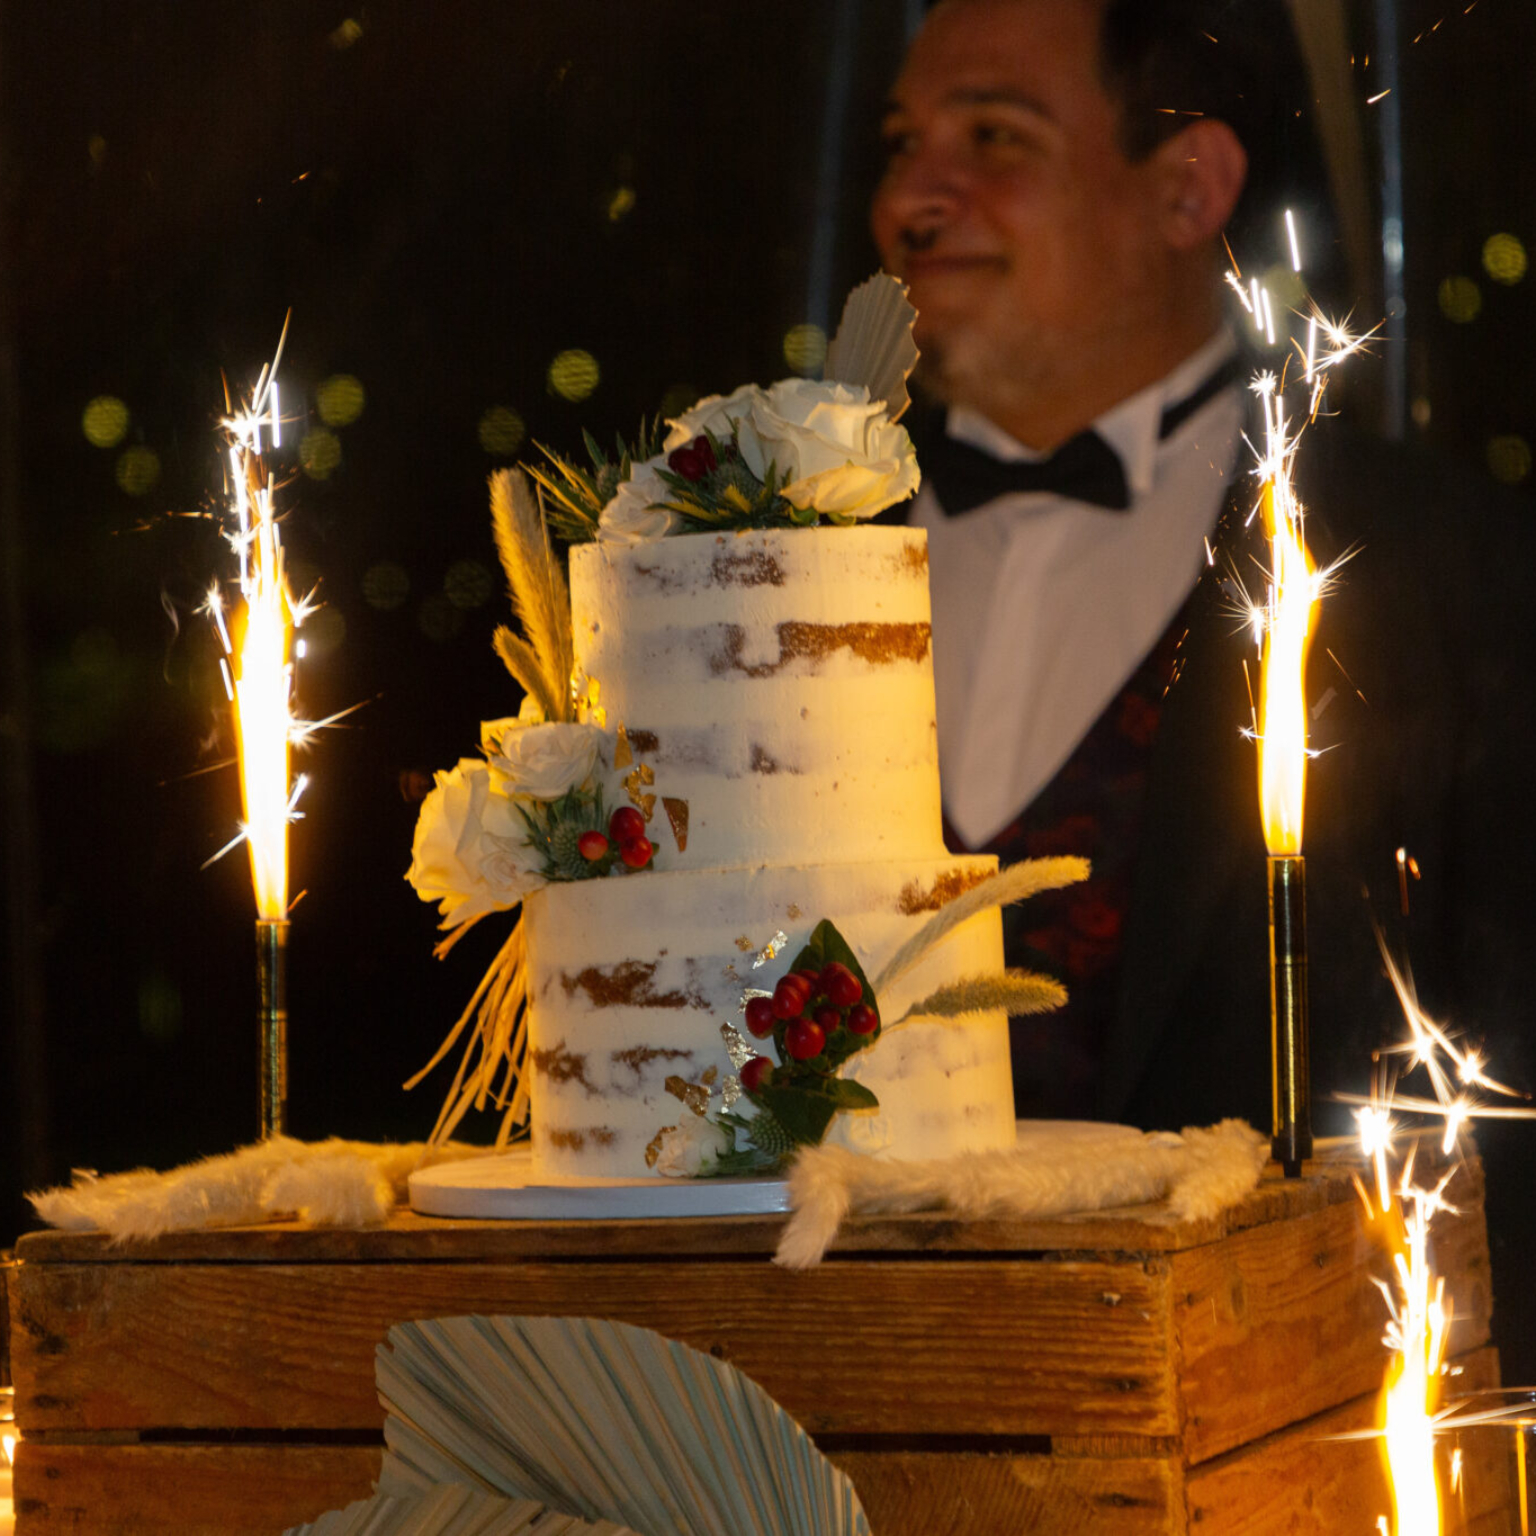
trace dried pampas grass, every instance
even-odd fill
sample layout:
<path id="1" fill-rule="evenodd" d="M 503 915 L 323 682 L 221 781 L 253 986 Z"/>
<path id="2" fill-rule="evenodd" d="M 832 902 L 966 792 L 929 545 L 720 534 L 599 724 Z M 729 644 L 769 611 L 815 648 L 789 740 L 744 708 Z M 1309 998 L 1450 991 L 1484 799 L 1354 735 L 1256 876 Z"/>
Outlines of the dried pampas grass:
<path id="1" fill-rule="evenodd" d="M 527 639 L 500 625 L 494 635 L 495 648 L 514 678 L 537 701 L 548 722 L 571 719 L 570 678 L 574 667 L 569 592 L 560 563 L 553 548 L 540 499 L 524 471 L 508 469 L 496 472 L 489 480 L 494 537 L 507 580 L 511 605 Z"/>
<path id="2" fill-rule="evenodd" d="M 1018 968 L 1011 968 L 1003 972 L 971 977 L 944 986 L 910 1007 L 897 1023 L 903 1023 L 914 1017 L 947 1018 L 1002 1011 L 1015 1015 L 1029 1015 L 1050 1012 L 1065 1005 L 1067 998 L 1066 987 L 1053 978 Z"/>

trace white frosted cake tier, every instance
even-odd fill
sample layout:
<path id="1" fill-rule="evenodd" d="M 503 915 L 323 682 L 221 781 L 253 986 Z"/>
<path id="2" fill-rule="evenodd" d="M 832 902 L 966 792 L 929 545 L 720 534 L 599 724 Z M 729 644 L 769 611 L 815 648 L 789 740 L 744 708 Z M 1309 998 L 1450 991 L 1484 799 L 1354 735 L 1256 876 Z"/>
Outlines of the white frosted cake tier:
<path id="1" fill-rule="evenodd" d="M 744 989 L 771 990 L 822 917 L 833 920 L 873 978 L 888 958 L 946 900 L 994 871 L 992 857 L 945 857 L 671 873 L 550 885 L 528 898 L 525 907 L 530 993 L 530 1056 L 535 1170 L 546 1175 L 646 1177 L 645 1149 L 661 1129 L 690 1113 L 665 1088 L 667 1077 L 718 1080 L 733 1071 L 719 1031 L 727 1020 L 741 1028 Z M 843 1074 L 865 1083 L 880 1099 L 880 1111 L 838 1115 L 828 1140 L 912 1160 L 1012 1145 L 1014 1121 L 1006 1014 L 999 1012 L 954 1021 L 916 1020 L 886 1031 L 872 1049 L 850 1060 Z M 879 1001 L 887 1026 L 940 984 L 1002 969 L 1001 918 L 994 908 L 958 926 Z M 779 932 L 788 939 L 774 959 L 754 969 L 753 961 Z M 771 1057 L 771 1042 L 748 1041 Z"/>
<path id="2" fill-rule="evenodd" d="M 586 544 L 571 551 L 571 588 L 576 675 L 595 681 L 609 728 L 624 724 L 638 759 L 654 770 L 658 794 L 688 803 L 686 847 L 679 852 L 658 805 L 658 867 L 675 870 L 940 856 L 943 851 L 931 656 L 926 536 L 920 529 L 827 527 L 684 535 L 637 545 Z"/>

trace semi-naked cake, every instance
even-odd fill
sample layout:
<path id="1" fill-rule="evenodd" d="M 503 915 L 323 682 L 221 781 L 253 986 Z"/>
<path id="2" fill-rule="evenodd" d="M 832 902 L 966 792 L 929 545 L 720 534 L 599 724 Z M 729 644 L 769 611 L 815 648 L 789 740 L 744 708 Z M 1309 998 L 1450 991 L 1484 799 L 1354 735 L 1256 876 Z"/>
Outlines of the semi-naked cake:
<path id="1" fill-rule="evenodd" d="M 950 856 L 942 844 L 925 534 L 921 530 L 860 526 L 690 534 L 634 544 L 590 543 L 571 550 L 570 578 L 576 675 L 593 685 L 611 731 L 619 725 L 671 808 L 653 806 L 657 867 L 638 877 L 549 884 L 526 899 L 535 1172 L 545 1176 L 646 1177 L 646 1147 L 685 1112 L 665 1086 L 669 1077 L 716 1085 L 733 1071 L 720 1027 L 741 1022 L 746 989 L 770 990 L 823 917 L 837 925 L 870 976 L 946 901 L 995 871 L 994 858 Z M 962 923 L 878 998 L 885 1029 L 877 1043 L 842 1069 L 877 1095 L 880 1109 L 837 1115 L 828 1138 L 870 1152 L 915 1159 L 1010 1146 L 1014 1128 L 1006 1014 L 896 1023 L 911 1004 L 948 982 L 1003 968 L 1000 914 L 992 908 Z"/>

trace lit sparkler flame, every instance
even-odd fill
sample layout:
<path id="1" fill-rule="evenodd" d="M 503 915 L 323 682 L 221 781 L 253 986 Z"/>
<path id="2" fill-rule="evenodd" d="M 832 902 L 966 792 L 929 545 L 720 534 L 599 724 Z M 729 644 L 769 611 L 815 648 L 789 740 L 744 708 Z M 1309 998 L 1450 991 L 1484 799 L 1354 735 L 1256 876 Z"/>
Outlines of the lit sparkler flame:
<path id="1" fill-rule="evenodd" d="M 290 784 L 291 746 L 308 738 L 315 726 L 293 716 L 294 631 L 313 608 L 312 595 L 296 603 L 289 590 L 274 503 L 274 482 L 263 461 L 263 432 L 274 448 L 281 443 L 281 421 L 276 373 L 287 325 L 271 364 L 264 368 L 248 406 L 221 421 L 227 438 L 236 525 L 227 537 L 239 560 L 238 582 L 243 606 L 232 627 L 226 622 L 222 593 L 216 584 L 205 601 L 225 654 L 220 664 L 234 705 L 243 813 L 240 832 L 214 859 L 245 840 L 249 847 L 258 921 L 282 921 L 288 910 L 288 823 L 297 818 L 296 803 L 306 781 Z"/>

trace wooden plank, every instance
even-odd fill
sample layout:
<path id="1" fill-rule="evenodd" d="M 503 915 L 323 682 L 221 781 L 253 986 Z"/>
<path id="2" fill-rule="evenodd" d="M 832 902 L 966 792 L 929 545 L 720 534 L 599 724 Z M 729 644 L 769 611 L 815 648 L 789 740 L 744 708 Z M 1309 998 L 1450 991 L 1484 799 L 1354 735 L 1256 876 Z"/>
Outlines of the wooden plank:
<path id="1" fill-rule="evenodd" d="M 24 1430 L 138 1428 L 350 1429 L 375 1427 L 382 1421 L 373 1386 L 373 1351 L 393 1323 L 414 1318 L 479 1312 L 603 1316 L 648 1326 L 733 1362 L 751 1376 L 813 1432 L 911 1434 L 1176 1434 L 1167 1262 L 991 1262 L 956 1259 L 871 1265 L 835 1260 L 798 1275 L 764 1263 L 300 1265 L 22 1265 L 18 1277 L 13 1344 L 18 1416 Z"/>
<path id="2" fill-rule="evenodd" d="M 1186 1459 L 1191 1466 L 1379 1387 L 1387 1359 L 1380 1338 L 1385 1321 L 1383 1300 L 1369 1277 L 1387 1274 L 1387 1262 L 1357 1203 L 1330 1207 L 1298 1220 L 1251 1229 L 1222 1242 L 1172 1256 L 1174 1319 L 1182 1353 L 1175 1367 L 1181 1383 Z M 1457 1315 L 1451 1347 L 1461 1353 L 1488 1341 L 1491 1296 L 1480 1165 L 1472 1164 L 1448 1192 L 1461 1212 L 1436 1218 L 1433 1243 L 1436 1269 L 1446 1277 Z"/>
<path id="3" fill-rule="evenodd" d="M 125 1446 L 28 1445 L 18 1467 L 18 1536 L 54 1536 L 85 1531 L 142 1536 L 267 1536 L 370 1493 L 381 1455 L 372 1447 L 145 1444 Z M 1052 1536 L 1165 1536 L 1180 1516 L 1177 1470 L 1158 1460 L 1056 1461 L 1047 1456 L 859 1452 L 832 1456 L 853 1478 L 877 1536 L 995 1536 L 1013 1530 Z"/>
<path id="4" fill-rule="evenodd" d="M 1163 1459 L 1062 1459 L 1051 1456 L 863 1452 L 832 1455 L 831 1459 L 852 1477 L 875 1536 L 993 1536 L 1025 1531 L 1045 1536 L 1161 1536 L 1183 1531 L 1181 1477 L 1177 1464 Z"/>
<path id="5" fill-rule="evenodd" d="M 1375 1426 L 1380 1418 L 1379 1393 L 1370 1393 L 1301 1425 L 1207 1463 L 1187 1474 L 1189 1529 L 1219 1531 L 1225 1536 L 1334 1536 L 1341 1532 L 1373 1533 L 1378 1515 L 1391 1512 L 1390 1490 L 1378 1441 L 1331 1441 L 1326 1437 Z M 1511 1473 L 1511 1431 L 1481 1430 L 1460 1435 L 1463 1463 L 1462 1488 L 1452 1493 L 1447 1468 L 1453 1444 L 1442 1442 L 1439 1463 L 1446 1536 L 1508 1536 L 1519 1527 Z M 1461 1360 L 1455 1391 L 1466 1393 L 1498 1383 L 1497 1352 L 1484 1348 Z"/>
<path id="6" fill-rule="evenodd" d="M 294 1222 L 171 1235 L 151 1241 L 115 1245 L 103 1235 L 42 1231 L 25 1234 L 18 1242 L 18 1256 L 28 1264 L 100 1262 L 403 1262 L 572 1258 L 761 1256 L 774 1252 L 785 1224 L 782 1217 L 691 1218 L 660 1221 L 499 1222 L 437 1219 L 401 1210 L 385 1226 L 369 1229 L 315 1229 Z M 1284 1180 L 1273 1167 L 1256 1190 L 1219 1218 L 1182 1222 L 1160 1204 L 1048 1219 L 964 1221 L 942 1212 L 851 1219 L 834 1242 L 834 1253 L 895 1256 L 941 1252 L 998 1253 L 1163 1253 L 1197 1247 L 1250 1227 L 1288 1220 L 1353 1199 L 1348 1164 L 1317 1164 L 1303 1180 Z"/>
<path id="7" fill-rule="evenodd" d="M 293 1445 L 65 1445 L 22 1442 L 15 1470 L 17 1536 L 78 1536 L 84 1532 L 136 1536 L 268 1536 L 371 1493 L 382 1455 L 382 1447 Z"/>

